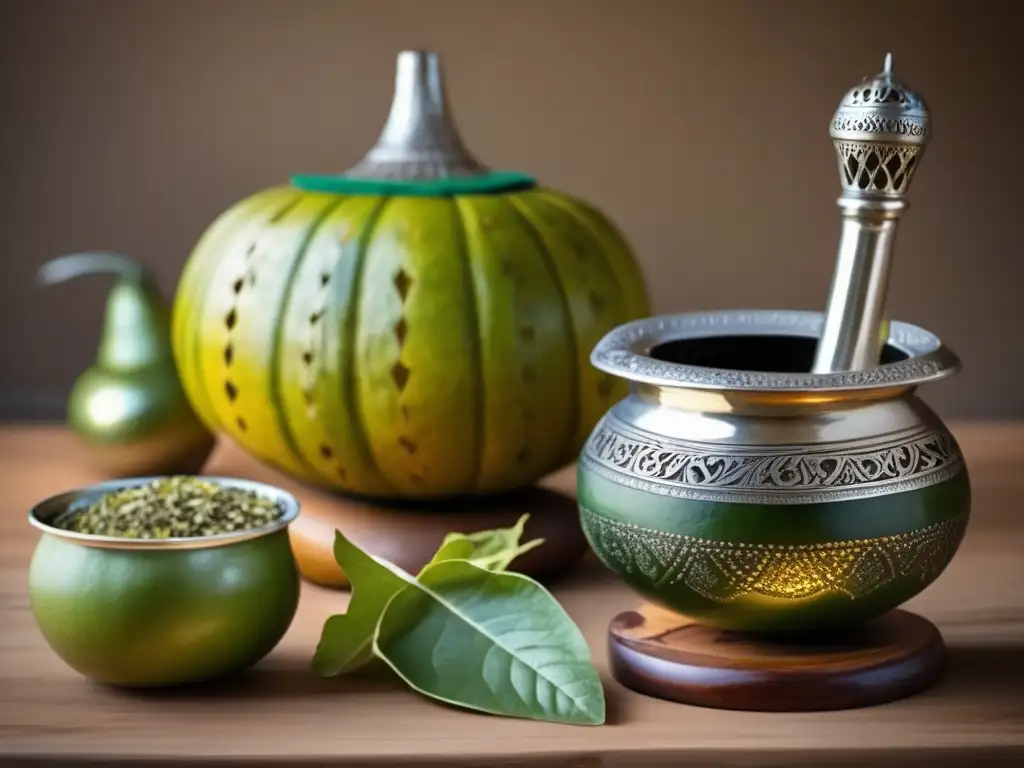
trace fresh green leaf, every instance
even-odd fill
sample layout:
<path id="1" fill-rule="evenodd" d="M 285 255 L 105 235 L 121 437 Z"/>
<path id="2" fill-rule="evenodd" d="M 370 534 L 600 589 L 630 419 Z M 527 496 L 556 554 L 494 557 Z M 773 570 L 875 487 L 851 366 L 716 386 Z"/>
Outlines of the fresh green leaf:
<path id="1" fill-rule="evenodd" d="M 381 616 L 374 639 L 374 652 L 414 689 L 426 695 L 459 706 L 495 714 L 584 725 L 599 725 L 605 721 L 605 700 L 600 678 L 591 660 L 589 649 L 578 628 L 551 594 L 538 583 L 521 574 L 490 571 L 468 562 L 455 560 L 436 563 L 424 569 L 416 581 L 395 594 Z"/>
<path id="2" fill-rule="evenodd" d="M 518 545 L 511 549 L 502 550 L 486 556 L 475 555 L 468 560 L 482 568 L 495 571 L 503 571 L 507 570 L 512 561 L 523 554 L 544 543 L 544 539 L 536 539 L 521 545 Z"/>
<path id="3" fill-rule="evenodd" d="M 448 560 L 465 560 L 472 556 L 475 548 L 473 543 L 461 534 L 448 534 L 437 551 L 432 558 L 424 567 L 420 572 L 431 565 Z"/>
<path id="4" fill-rule="evenodd" d="M 326 622 L 313 661 L 313 668 L 319 674 L 326 677 L 354 671 L 367 665 L 373 658 L 372 646 L 373 634 L 388 600 L 409 581 L 413 578 L 391 564 L 368 555 L 336 531 L 334 551 L 336 561 L 348 577 L 352 586 L 352 595 L 347 613 L 330 617 Z M 466 559 L 473 555 L 477 545 L 461 534 L 449 534 L 426 567 L 434 563 L 457 559 Z"/>
<path id="5" fill-rule="evenodd" d="M 513 560 L 528 551 L 544 543 L 544 539 L 536 539 L 524 544 L 519 543 L 530 514 L 523 514 L 513 527 L 476 532 L 471 534 L 455 533 L 447 535 L 442 546 L 459 541 L 467 541 L 473 546 L 472 553 L 461 558 L 450 558 L 468 560 L 484 568 L 497 571 L 506 570 Z"/>
<path id="6" fill-rule="evenodd" d="M 347 613 L 327 618 L 313 661 L 313 668 L 318 674 L 327 677 L 354 671 L 365 666 L 373 659 L 372 640 L 381 614 L 390 598 L 413 578 L 389 562 L 374 557 L 364 552 L 336 531 L 334 551 L 336 561 L 349 578 L 352 588 L 352 595 Z M 427 565 L 453 559 L 465 559 L 473 553 L 474 545 L 467 539 L 448 536 Z"/>
<path id="7" fill-rule="evenodd" d="M 413 578 L 386 561 L 377 559 L 361 550 L 336 530 L 334 553 L 336 560 L 350 581 L 352 593 L 346 614 L 332 616 L 326 621 L 313 660 L 313 669 L 320 675 L 328 677 L 355 670 L 369 663 L 373 657 L 373 636 L 382 613 L 389 600 Z"/>
<path id="8" fill-rule="evenodd" d="M 523 514 L 513 526 L 506 528 L 501 528 L 468 534 L 465 536 L 477 547 L 473 557 L 485 557 L 492 556 L 508 549 L 512 549 L 519 545 L 529 514 Z"/>

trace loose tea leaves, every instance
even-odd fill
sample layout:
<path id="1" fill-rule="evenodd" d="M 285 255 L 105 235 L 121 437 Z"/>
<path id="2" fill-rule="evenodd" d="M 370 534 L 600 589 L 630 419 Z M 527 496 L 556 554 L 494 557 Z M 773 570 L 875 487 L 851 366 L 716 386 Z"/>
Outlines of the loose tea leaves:
<path id="1" fill-rule="evenodd" d="M 85 509 L 56 522 L 57 527 L 84 534 L 140 539 L 160 539 L 209 536 L 264 527 L 280 517 L 283 511 L 274 501 L 247 489 L 226 486 L 197 477 L 175 476 L 107 493 Z"/>
<path id="2" fill-rule="evenodd" d="M 384 662 L 417 692 L 448 703 L 494 714 L 584 725 L 600 725 L 606 720 L 603 688 L 581 632 L 550 593 L 531 578 L 504 570 L 517 554 L 539 545 L 539 540 L 519 545 L 525 517 L 515 527 L 471 535 L 449 534 L 432 560 L 415 577 L 384 560 L 365 553 L 336 530 L 335 557 L 351 582 L 353 591 L 348 613 L 327 619 L 313 662 L 314 671 L 324 676 L 343 674 L 363 667 L 376 658 Z"/>

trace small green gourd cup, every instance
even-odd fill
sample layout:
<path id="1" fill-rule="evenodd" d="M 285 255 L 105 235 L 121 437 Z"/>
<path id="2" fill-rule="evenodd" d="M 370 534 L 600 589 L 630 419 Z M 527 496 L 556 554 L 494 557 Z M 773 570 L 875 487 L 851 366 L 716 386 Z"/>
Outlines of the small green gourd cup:
<path id="1" fill-rule="evenodd" d="M 143 540 L 89 535 L 61 529 L 54 522 L 111 492 L 152 482 L 153 477 L 105 482 L 45 499 L 30 511 L 29 521 L 43 533 L 31 560 L 29 578 L 31 610 L 46 642 L 68 666 L 95 682 L 128 687 L 166 687 L 209 680 L 240 671 L 258 662 L 278 644 L 292 622 L 299 600 L 299 577 L 290 547 L 287 526 L 299 515 L 298 501 L 280 489 L 252 481 L 203 476 L 203 480 L 256 493 L 280 505 L 282 516 L 263 528 L 202 537 Z"/>

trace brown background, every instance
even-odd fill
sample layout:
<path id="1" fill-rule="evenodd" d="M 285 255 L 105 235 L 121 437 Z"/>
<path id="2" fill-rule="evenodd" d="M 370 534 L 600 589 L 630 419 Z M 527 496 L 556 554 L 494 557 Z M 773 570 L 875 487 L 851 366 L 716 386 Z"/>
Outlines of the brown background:
<path id="1" fill-rule="evenodd" d="M 373 143 L 390 103 L 394 53 L 406 47 L 441 51 L 457 120 L 471 148 L 490 165 L 532 171 L 545 183 L 589 198 L 618 222 L 639 252 L 659 312 L 729 307 L 822 308 L 832 268 L 838 231 L 838 176 L 826 129 L 844 90 L 881 68 L 884 52 L 892 50 L 897 73 L 927 98 L 936 135 L 914 182 L 911 208 L 900 229 L 890 302 L 895 316 L 935 330 L 965 359 L 964 373 L 927 391 L 928 400 L 949 417 L 1024 417 L 1020 222 L 1022 41 L 1024 2 L 887 2 L 600 0 L 405 0 L 0 0 L 0 243 L 0 418 L 60 416 L 65 392 L 93 355 L 107 283 L 99 279 L 43 292 L 32 284 L 35 267 L 50 257 L 87 247 L 119 250 L 147 263 L 170 296 L 189 250 L 214 215 L 248 193 L 282 181 L 292 172 L 342 170 Z"/>

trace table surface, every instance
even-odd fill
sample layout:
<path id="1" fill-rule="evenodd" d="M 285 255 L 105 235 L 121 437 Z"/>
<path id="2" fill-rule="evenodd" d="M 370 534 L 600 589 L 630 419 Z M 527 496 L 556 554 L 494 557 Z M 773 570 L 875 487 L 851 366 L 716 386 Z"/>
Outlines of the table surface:
<path id="1" fill-rule="evenodd" d="M 873 708 L 837 712 L 788 714 L 728 712 L 669 703 L 629 692 L 608 676 L 605 652 L 606 623 L 616 612 L 634 606 L 638 599 L 590 559 L 552 589 L 585 634 L 605 682 L 609 722 L 603 727 L 578 727 L 488 716 L 434 704 L 389 680 L 346 678 L 321 680 L 308 667 L 325 618 L 346 608 L 347 594 L 304 585 L 298 616 L 283 641 L 261 664 L 237 680 L 159 694 L 116 691 L 93 685 L 66 668 L 45 644 L 31 617 L 26 586 L 27 566 L 38 535 L 26 522 L 27 508 L 42 497 L 100 479 L 84 464 L 85 453 L 65 430 L 54 427 L 0 427 L 0 485 L 4 489 L 0 521 L 0 762 L 31 757 L 38 764 L 75 764 L 120 758 L 189 762 L 360 765 L 561 765 L 573 767 L 730 764 L 787 765 L 796 762 L 861 765 L 874 758 L 881 764 L 964 765 L 1020 763 L 1024 745 L 1024 526 L 1019 507 L 1024 491 L 1024 424 L 953 424 L 971 470 L 974 502 L 972 521 L 960 552 L 940 579 L 905 607 L 932 619 L 942 631 L 951 650 L 948 673 L 936 687 L 915 697 Z M 296 489 L 294 484 L 255 464 L 229 445 L 218 448 L 207 471 L 256 477 Z M 571 493 L 574 473 L 566 470 L 546 481 Z"/>

